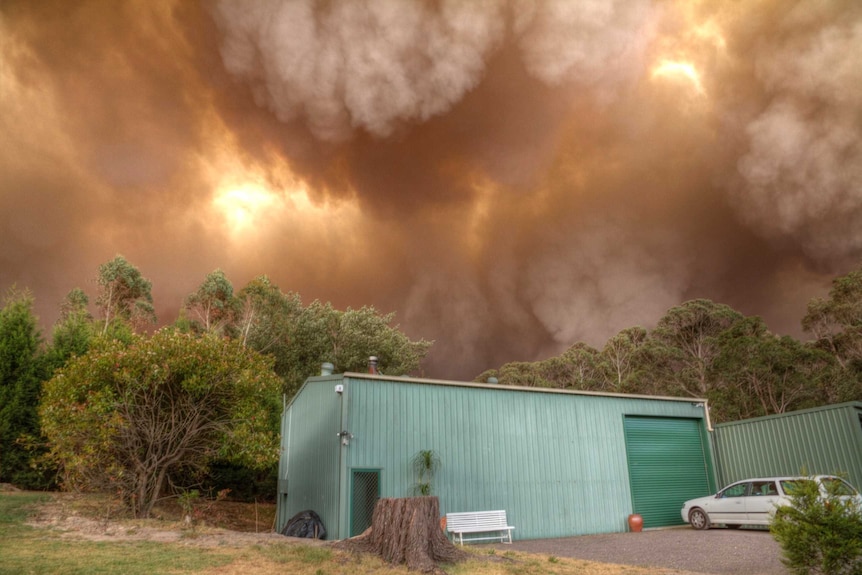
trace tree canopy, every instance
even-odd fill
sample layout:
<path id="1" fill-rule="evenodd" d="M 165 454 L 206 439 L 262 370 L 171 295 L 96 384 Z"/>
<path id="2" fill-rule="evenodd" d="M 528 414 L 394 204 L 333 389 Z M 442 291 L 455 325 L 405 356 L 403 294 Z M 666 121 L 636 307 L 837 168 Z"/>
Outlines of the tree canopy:
<path id="1" fill-rule="evenodd" d="M 184 303 L 184 308 L 189 314 L 196 330 L 200 332 L 221 334 L 230 327 L 236 316 L 238 300 L 234 296 L 233 286 L 222 270 L 217 269 L 206 276 L 203 282 L 198 289 L 187 297 Z"/>
<path id="2" fill-rule="evenodd" d="M 219 333 L 239 340 L 242 344 L 273 357 L 275 372 L 284 380 L 284 390 L 290 397 L 307 378 L 319 372 L 322 362 L 332 363 L 339 372 L 365 370 L 370 355 L 378 357 L 380 371 L 392 375 L 402 375 L 416 370 L 432 344 L 424 340 L 412 341 L 393 324 L 395 314 L 380 314 L 372 305 L 357 309 L 337 310 L 331 304 L 316 301 L 304 306 L 298 293 L 283 293 L 266 275 L 255 278 L 232 296 L 232 286 L 223 273 L 217 270 L 208 275 L 201 287 L 186 299 L 184 310 L 198 331 Z"/>
<path id="3" fill-rule="evenodd" d="M 827 298 L 815 298 L 809 303 L 806 314 L 802 321 L 805 331 L 813 335 L 817 346 L 830 352 L 844 369 L 858 369 L 862 359 L 862 267 L 834 280 Z"/>
<path id="4" fill-rule="evenodd" d="M 68 293 L 61 306 L 61 314 L 53 329 L 51 345 L 47 354 L 50 367 L 52 371 L 61 366 L 71 357 L 77 355 L 83 355 L 88 349 L 91 341 L 97 333 L 93 318 L 87 308 L 89 299 L 81 289 L 77 288 Z"/>
<path id="5" fill-rule="evenodd" d="M 222 270 L 214 270 L 184 302 L 178 322 L 150 337 L 143 333 L 155 320 L 150 283 L 135 266 L 119 255 L 99 267 L 96 298 L 97 318 L 90 314 L 88 294 L 76 287 L 65 296 L 49 342 L 43 342 L 32 310 L 33 300 L 27 292 L 15 290 L 5 299 L 0 319 L 0 479 L 26 487 L 46 486 L 44 470 L 54 475 L 58 468 L 64 485 L 71 489 L 104 490 L 122 494 L 138 515 L 145 515 L 173 481 L 198 480 L 208 467 L 233 468 L 253 482 L 267 482 L 277 452 L 278 414 L 283 392 L 292 396 L 306 378 L 319 372 L 322 362 L 332 362 L 341 371 L 364 370 L 370 355 L 378 356 L 381 370 L 397 376 L 418 369 L 431 343 L 411 340 L 393 324 L 395 314 L 382 314 L 372 307 L 339 311 L 328 303 L 303 304 L 298 293 L 284 293 L 265 276 L 255 278 L 237 292 Z M 38 473 L 34 471 L 37 460 L 43 463 Z"/>
<path id="6" fill-rule="evenodd" d="M 111 326 L 112 322 L 118 319 L 122 319 L 137 327 L 157 322 L 151 292 L 152 283 L 142 276 L 139 270 L 122 256 L 118 255 L 100 266 L 97 281 L 99 292 L 96 302 L 102 313 L 103 323 L 102 333 L 106 333 Z"/>
<path id="7" fill-rule="evenodd" d="M 559 356 L 536 362 L 513 362 L 480 374 L 475 380 L 484 381 L 493 376 L 504 384 L 703 398 L 709 400 L 713 421 L 720 422 L 773 414 L 830 403 L 857 400 L 862 396 L 862 269 L 835 280 L 829 298 L 812 300 L 802 326 L 818 338 L 808 343 L 771 333 L 762 319 L 756 316 L 747 317 L 726 305 L 703 299 L 693 300 L 669 309 L 652 330 L 639 327 L 627 328 L 609 339 L 601 351 L 579 342 Z"/>

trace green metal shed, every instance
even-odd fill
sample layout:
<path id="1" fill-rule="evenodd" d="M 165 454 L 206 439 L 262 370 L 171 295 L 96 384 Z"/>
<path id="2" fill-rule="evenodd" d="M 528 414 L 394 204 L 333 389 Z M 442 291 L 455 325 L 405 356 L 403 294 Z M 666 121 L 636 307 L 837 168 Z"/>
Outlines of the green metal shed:
<path id="1" fill-rule="evenodd" d="M 370 525 L 371 513 L 378 497 L 409 497 L 417 481 L 410 462 L 420 450 L 433 450 L 442 463 L 432 480 L 433 494 L 439 497 L 441 513 L 505 509 L 516 539 L 528 539 L 626 531 L 628 514 L 641 513 L 645 528 L 682 524 L 679 510 L 684 500 L 713 493 L 716 487 L 709 440 L 707 407 L 704 400 L 597 393 L 349 373 L 309 378 L 283 413 L 277 527 L 280 532 L 292 515 L 310 509 L 320 514 L 331 540 L 357 535 Z"/>
<path id="2" fill-rule="evenodd" d="M 838 404 L 716 425 L 713 434 L 713 441 L 719 472 L 719 478 L 722 485 L 750 477 L 781 476 L 805 474 L 843 474 L 856 488 L 862 488 L 862 401 Z"/>

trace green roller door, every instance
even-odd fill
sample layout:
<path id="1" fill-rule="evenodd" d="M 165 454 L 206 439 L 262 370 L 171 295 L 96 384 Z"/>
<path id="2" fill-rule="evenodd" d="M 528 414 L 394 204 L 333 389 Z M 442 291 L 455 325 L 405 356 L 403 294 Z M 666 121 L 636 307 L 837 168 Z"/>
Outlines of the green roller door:
<path id="1" fill-rule="evenodd" d="M 701 433 L 702 420 L 694 419 L 642 417 L 626 416 L 625 421 L 625 434 L 628 465 L 634 512 L 643 516 L 645 528 L 683 524 L 680 510 L 685 500 L 710 494 L 706 453 Z"/>

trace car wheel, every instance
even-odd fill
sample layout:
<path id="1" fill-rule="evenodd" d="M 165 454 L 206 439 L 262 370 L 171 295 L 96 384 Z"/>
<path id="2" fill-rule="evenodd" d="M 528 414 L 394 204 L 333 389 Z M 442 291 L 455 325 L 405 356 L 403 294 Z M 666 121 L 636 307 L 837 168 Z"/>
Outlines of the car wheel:
<path id="1" fill-rule="evenodd" d="M 709 519 L 705 512 L 698 508 L 696 508 L 691 510 L 689 514 L 689 522 L 694 529 L 701 530 L 708 529 L 710 525 Z"/>
<path id="2" fill-rule="evenodd" d="M 742 526 L 738 524 L 726 524 L 725 526 L 729 529 L 738 529 Z"/>

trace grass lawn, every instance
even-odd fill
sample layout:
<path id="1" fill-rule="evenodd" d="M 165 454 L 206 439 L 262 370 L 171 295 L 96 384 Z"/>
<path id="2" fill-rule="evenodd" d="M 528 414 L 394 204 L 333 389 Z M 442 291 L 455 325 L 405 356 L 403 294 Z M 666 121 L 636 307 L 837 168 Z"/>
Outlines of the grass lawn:
<path id="1" fill-rule="evenodd" d="M 50 526 L 31 526 L 26 523 L 29 516 L 49 505 L 57 495 L 19 492 L 1 492 L 0 497 L 0 575 L 43 574 L 60 575 L 143 574 L 185 574 L 232 575 L 286 573 L 298 575 L 391 575 L 408 573 L 406 566 L 392 567 L 374 556 L 353 554 L 326 546 L 297 543 L 270 538 L 240 540 L 240 544 L 204 544 L 204 531 L 185 529 L 177 522 L 164 522 L 165 531 L 182 532 L 171 541 L 141 540 L 122 535 L 100 537 L 96 540 Z M 498 552 L 492 549 L 468 547 L 473 557 L 465 563 L 442 567 L 450 575 L 531 575 L 547 574 L 648 575 L 667 574 L 668 570 L 655 570 L 512 552 Z M 128 525 L 123 533 L 134 534 L 138 528 L 134 522 L 126 521 Z"/>

